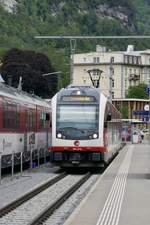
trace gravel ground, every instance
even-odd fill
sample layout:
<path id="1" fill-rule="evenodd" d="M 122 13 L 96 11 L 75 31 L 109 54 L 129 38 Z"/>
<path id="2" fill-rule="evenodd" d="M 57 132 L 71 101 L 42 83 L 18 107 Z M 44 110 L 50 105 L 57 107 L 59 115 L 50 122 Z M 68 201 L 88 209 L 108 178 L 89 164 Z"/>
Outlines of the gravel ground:
<path id="1" fill-rule="evenodd" d="M 5 225 L 11 224 L 12 225 L 22 225 L 22 224 L 26 225 L 30 224 L 31 220 L 35 217 L 49 205 L 50 205 L 63 194 L 72 186 L 81 179 L 82 176 L 85 176 L 83 175 L 68 175 L 68 176 L 58 182 L 51 187 L 42 192 L 27 202 L 26 202 L 20 206 L 16 209 L 11 212 L 0 219 L 0 224 Z"/>
<path id="2" fill-rule="evenodd" d="M 11 180 L 11 176 L 7 177 L 2 180 L 2 184 L 0 186 L 0 208 L 1 208 L 8 204 L 19 197 L 45 182 L 59 175 L 56 171 L 59 169 L 55 167 L 53 169 L 49 163 L 47 164 L 42 166 L 25 172 L 23 172 L 22 176 L 17 175 L 12 179 Z M 51 217 L 45 224 L 54 225 L 59 225 L 64 223 L 65 221 L 86 195 L 90 189 L 99 177 L 101 175 L 93 175 L 74 195 L 70 197 L 68 201 L 61 206 Z M 22 213 L 22 218 L 16 221 L 11 220 L 12 225 L 13 224 L 20 224 L 24 223 L 24 213 Z M 8 221 L 10 222 L 9 218 L 5 218 L 3 222 L 6 225 Z M 27 208 L 31 208 L 29 206 L 29 204 Z M 28 212 L 25 209 L 26 213 L 25 214 Z"/>
<path id="3" fill-rule="evenodd" d="M 78 191 L 73 194 L 60 208 L 55 212 L 54 213 L 44 224 L 45 225 L 63 225 L 64 223 L 74 210 L 79 204 L 83 199 L 100 176 L 101 175 L 93 175 L 85 184 L 80 187 Z"/>
<path id="4" fill-rule="evenodd" d="M 51 168 L 50 164 L 48 163 L 45 165 L 43 165 L 38 168 L 35 168 L 30 171 L 23 172 L 22 176 L 16 175 L 15 175 L 12 180 L 11 176 L 3 178 L 0 187 L 0 209 L 14 200 L 20 197 L 24 194 L 32 190 L 33 189 L 58 175 L 58 174 L 54 172 L 59 169 L 57 168 Z"/>

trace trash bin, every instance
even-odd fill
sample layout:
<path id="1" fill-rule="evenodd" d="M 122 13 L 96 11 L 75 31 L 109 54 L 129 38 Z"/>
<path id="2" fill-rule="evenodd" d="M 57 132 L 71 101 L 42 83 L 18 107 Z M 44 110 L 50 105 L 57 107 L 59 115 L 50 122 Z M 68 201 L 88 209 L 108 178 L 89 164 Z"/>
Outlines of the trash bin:
<path id="1" fill-rule="evenodd" d="M 132 138 L 132 143 L 139 143 L 139 134 L 136 132 L 134 132 Z"/>

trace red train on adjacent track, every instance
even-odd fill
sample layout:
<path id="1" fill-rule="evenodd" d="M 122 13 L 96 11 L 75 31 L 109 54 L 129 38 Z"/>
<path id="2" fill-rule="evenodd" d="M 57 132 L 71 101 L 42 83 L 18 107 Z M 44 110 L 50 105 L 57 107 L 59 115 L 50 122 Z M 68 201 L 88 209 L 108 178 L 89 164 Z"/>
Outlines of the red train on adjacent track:
<path id="1" fill-rule="evenodd" d="M 2 160 L 2 168 L 10 166 L 12 154 L 16 155 L 15 159 L 15 163 L 20 163 L 17 159 L 22 151 L 23 155 L 23 161 L 28 161 L 32 150 L 33 158 L 34 158 L 38 150 L 41 150 L 39 154 L 43 155 L 51 143 L 51 107 L 47 102 L 36 96 L 28 94 L 24 92 L 11 87 L 0 83 L 0 153 Z"/>

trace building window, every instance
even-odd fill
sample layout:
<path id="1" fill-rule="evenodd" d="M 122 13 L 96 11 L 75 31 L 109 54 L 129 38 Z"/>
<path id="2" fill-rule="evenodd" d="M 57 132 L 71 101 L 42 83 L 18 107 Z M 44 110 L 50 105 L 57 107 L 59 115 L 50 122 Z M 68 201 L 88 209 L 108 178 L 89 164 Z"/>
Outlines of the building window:
<path id="1" fill-rule="evenodd" d="M 136 74 L 136 69 L 134 69 L 134 74 Z"/>
<path id="2" fill-rule="evenodd" d="M 94 57 L 93 60 L 94 63 L 100 63 L 100 61 L 99 57 Z"/>
<path id="3" fill-rule="evenodd" d="M 141 64 L 141 57 L 137 57 L 137 64 Z"/>
<path id="4" fill-rule="evenodd" d="M 112 75 L 114 75 L 114 68 L 112 68 Z"/>
<path id="5" fill-rule="evenodd" d="M 127 79 L 125 79 L 125 90 L 127 87 Z"/>
<path id="6" fill-rule="evenodd" d="M 111 57 L 110 60 L 111 63 L 114 63 L 114 57 Z"/>
<path id="7" fill-rule="evenodd" d="M 127 67 L 125 67 L 125 76 L 127 76 Z"/>
<path id="8" fill-rule="evenodd" d="M 134 64 L 138 63 L 137 62 L 137 57 L 134 57 Z"/>
<path id="9" fill-rule="evenodd" d="M 114 99 L 114 92 L 112 92 L 112 99 Z"/>
<path id="10" fill-rule="evenodd" d="M 132 63 L 132 56 L 130 56 L 129 59 L 129 63 L 133 64 Z"/>
<path id="11" fill-rule="evenodd" d="M 94 57 L 93 60 L 94 63 L 96 63 L 96 57 Z"/>
<path id="12" fill-rule="evenodd" d="M 124 62 L 127 63 L 128 63 L 128 57 L 126 55 L 124 58 Z"/>
<path id="13" fill-rule="evenodd" d="M 112 79 L 112 87 L 114 87 L 114 79 Z"/>

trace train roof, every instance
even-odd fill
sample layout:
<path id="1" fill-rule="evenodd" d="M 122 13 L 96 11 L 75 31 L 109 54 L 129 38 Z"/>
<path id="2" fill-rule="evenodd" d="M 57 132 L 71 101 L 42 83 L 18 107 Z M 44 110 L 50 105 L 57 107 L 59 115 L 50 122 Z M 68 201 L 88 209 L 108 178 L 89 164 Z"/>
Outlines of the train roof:
<path id="1" fill-rule="evenodd" d="M 10 98 L 23 103 L 28 103 L 33 105 L 37 105 L 45 107 L 50 107 L 50 104 L 49 104 L 44 100 L 38 96 L 30 94 L 24 91 L 20 91 L 17 89 L 11 86 L 5 85 L 7 84 L 0 83 L 0 95 L 6 97 Z"/>
<path id="2" fill-rule="evenodd" d="M 68 85 L 67 87 L 62 89 L 57 93 L 59 95 L 57 96 L 68 95 L 78 95 L 78 91 L 80 91 L 80 94 L 83 95 L 95 96 L 97 98 L 101 95 L 103 95 L 105 99 L 106 98 L 108 97 L 103 93 L 101 91 L 99 88 L 96 88 L 92 86 L 88 86 L 84 85 L 85 86 L 75 85 Z"/>

